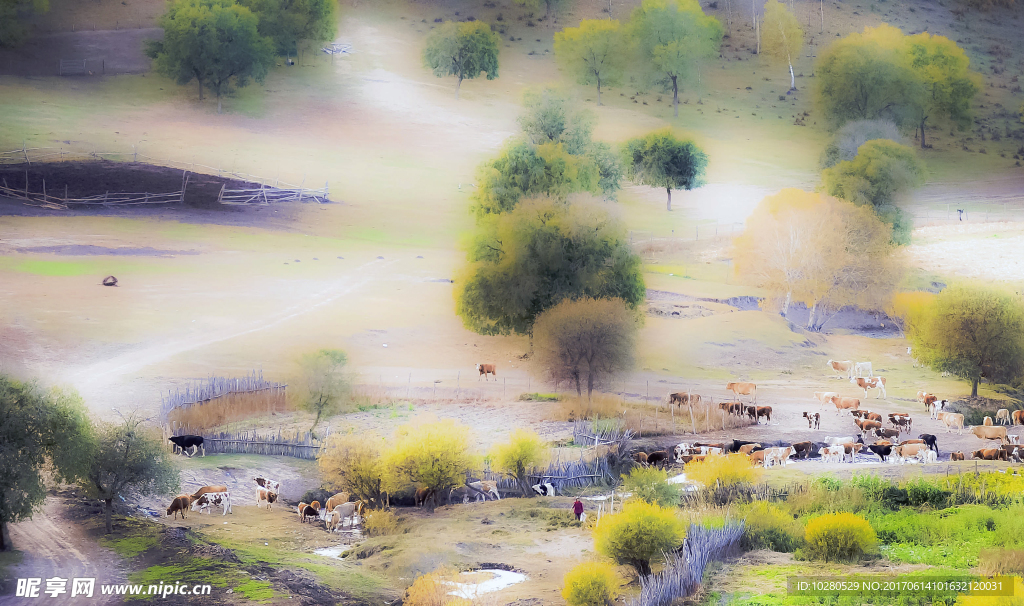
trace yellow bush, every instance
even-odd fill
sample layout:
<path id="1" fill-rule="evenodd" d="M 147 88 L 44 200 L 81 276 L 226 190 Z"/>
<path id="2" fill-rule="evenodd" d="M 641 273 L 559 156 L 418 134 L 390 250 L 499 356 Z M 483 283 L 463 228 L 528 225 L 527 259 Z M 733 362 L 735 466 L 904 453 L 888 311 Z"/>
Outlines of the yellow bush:
<path id="1" fill-rule="evenodd" d="M 709 488 L 718 484 L 725 486 L 742 483 L 753 483 L 759 480 L 763 472 L 762 468 L 754 468 L 748 457 L 740 453 L 726 455 L 709 455 L 702 461 L 692 462 L 686 465 L 686 471 L 687 479 L 700 483 Z"/>
<path id="2" fill-rule="evenodd" d="M 363 532 L 369 536 L 381 536 L 394 534 L 398 532 L 399 528 L 398 518 L 392 511 L 377 510 L 365 513 L 363 523 Z"/>
<path id="3" fill-rule="evenodd" d="M 866 519 L 851 513 L 837 513 L 824 515 L 808 522 L 805 532 L 806 550 L 811 557 L 828 561 L 852 560 L 875 550 L 877 542 L 876 534 Z"/>
<path id="4" fill-rule="evenodd" d="M 587 562 L 579 565 L 568 572 L 563 578 L 564 586 L 562 592 L 562 596 L 570 606 L 603 606 L 611 602 L 613 598 L 613 591 L 618 584 L 616 574 L 613 567 L 607 563 Z"/>
<path id="5" fill-rule="evenodd" d="M 595 547 L 598 552 L 612 559 L 618 563 L 630 565 L 643 577 L 651 573 L 650 562 L 654 557 L 679 547 L 685 535 L 684 523 L 676 516 L 675 510 L 638 500 L 627 504 L 621 513 L 605 516 L 596 527 L 594 533 Z"/>
<path id="6" fill-rule="evenodd" d="M 431 573 L 419 576 L 407 590 L 403 606 L 469 606 L 472 602 L 466 599 L 449 595 L 456 572 L 448 568 L 441 568 Z"/>

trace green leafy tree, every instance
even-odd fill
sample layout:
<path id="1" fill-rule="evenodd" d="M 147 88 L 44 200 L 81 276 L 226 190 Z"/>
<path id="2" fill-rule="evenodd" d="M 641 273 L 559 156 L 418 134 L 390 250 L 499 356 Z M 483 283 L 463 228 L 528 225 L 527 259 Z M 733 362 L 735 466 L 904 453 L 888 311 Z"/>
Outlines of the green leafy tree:
<path id="1" fill-rule="evenodd" d="M 906 38 L 912 68 L 923 83 L 925 93 L 920 110 L 919 123 L 921 148 L 925 148 L 925 123 L 931 116 L 947 119 L 962 131 L 971 125 L 971 101 L 980 89 L 980 76 L 970 70 L 970 61 L 963 49 L 946 37 L 923 32 Z"/>
<path id="2" fill-rule="evenodd" d="M 620 298 L 633 310 L 644 300 L 646 293 L 641 271 L 641 262 L 628 244 L 624 226 L 611 218 L 602 206 L 592 201 L 582 200 L 566 203 L 551 198 L 526 199 L 512 211 L 493 218 L 484 224 L 469 252 L 470 264 L 456 281 L 456 310 L 468 328 L 482 334 L 531 334 L 536 316 L 567 298 L 586 296 L 598 298 Z"/>
<path id="3" fill-rule="evenodd" d="M 333 434 L 328 440 L 317 459 L 321 475 L 333 489 L 347 492 L 377 508 L 383 506 L 383 489 L 385 472 L 382 461 L 383 438 L 373 434 L 351 434 Z"/>
<path id="4" fill-rule="evenodd" d="M 633 366 L 638 327 L 636 317 L 620 299 L 596 299 L 582 297 L 575 299 L 564 299 L 556 305 L 537 316 L 534 326 L 535 349 L 539 362 L 556 380 L 574 383 L 578 395 L 582 397 L 582 388 L 585 383 L 588 399 L 592 394 L 595 384 L 607 375 L 627 370 Z"/>
<path id="5" fill-rule="evenodd" d="M 500 39 L 487 23 L 479 21 L 470 22 L 446 22 L 431 33 L 424 51 L 424 61 L 436 77 L 456 76 L 457 80 L 455 95 L 457 99 L 463 79 L 474 79 L 485 71 L 487 80 L 492 80 L 498 77 L 498 62 Z"/>
<path id="6" fill-rule="evenodd" d="M 295 387 L 291 395 L 297 407 L 315 414 L 315 419 L 310 431 L 315 429 L 322 417 L 337 414 L 350 394 L 350 381 L 345 371 L 348 356 L 341 350 L 321 349 L 315 353 L 303 355 L 299 362 L 300 373 L 293 383 Z"/>
<path id="7" fill-rule="evenodd" d="M 29 519 L 45 499 L 46 491 L 43 475 L 44 469 L 61 482 L 73 483 L 86 474 L 88 457 L 93 441 L 92 428 L 80 398 L 71 393 L 56 391 L 44 395 L 35 387 L 0 374 L 0 551 L 9 551 L 12 547 L 7 524 Z"/>
<path id="8" fill-rule="evenodd" d="M 895 204 L 896 198 L 910 189 L 920 186 L 924 181 L 924 166 L 911 148 L 887 139 L 879 139 L 866 142 L 859 148 L 856 156 L 851 160 L 841 162 L 823 171 L 823 178 L 827 194 L 861 205 L 871 205 L 883 220 L 893 225 L 893 242 L 902 245 L 909 244 L 912 218 Z"/>
<path id="9" fill-rule="evenodd" d="M 708 159 L 705 153 L 692 141 L 677 139 L 669 128 L 627 141 L 623 149 L 623 162 L 626 178 L 635 183 L 665 188 L 667 192 L 667 210 L 672 211 L 672 189 L 690 190 L 702 186 Z"/>
<path id="10" fill-rule="evenodd" d="M 222 95 L 230 91 L 232 87 L 245 87 L 251 79 L 262 84 L 274 57 L 274 42 L 258 32 L 256 16 L 248 8 L 235 4 L 234 0 L 175 0 L 158 22 L 164 30 L 164 39 L 147 41 L 146 54 L 154 59 L 154 67 L 160 73 L 184 85 L 195 79 L 199 85 L 199 100 L 203 99 L 203 83 L 213 88 L 217 98 L 218 113 L 222 112 Z"/>
<path id="11" fill-rule="evenodd" d="M 923 311 L 923 318 L 914 318 L 908 324 L 909 336 L 917 359 L 937 370 L 946 371 L 971 382 L 971 397 L 977 397 L 979 384 L 983 376 L 991 381 L 1008 382 L 1020 378 L 1024 369 L 1024 307 L 1019 299 L 997 288 L 979 284 L 963 283 L 950 286 L 937 295 Z"/>
<path id="12" fill-rule="evenodd" d="M 515 208 L 524 197 L 546 195 L 561 199 L 573 193 L 582 192 L 598 193 L 600 186 L 600 174 L 597 164 L 587 156 L 574 156 L 565 151 L 564 146 L 558 143 L 535 145 L 527 141 L 514 140 L 505 146 L 498 158 L 480 167 L 478 178 L 479 186 L 473 196 L 477 217 L 510 212 Z"/>
<path id="13" fill-rule="evenodd" d="M 723 35 L 721 23 L 715 18 L 704 14 L 697 0 L 643 0 L 642 5 L 633 11 L 628 27 L 632 42 L 637 51 L 641 65 L 649 72 L 662 80 L 672 92 L 674 115 L 678 117 L 678 95 L 681 85 L 696 76 L 701 62 L 717 56 Z"/>
<path id="14" fill-rule="evenodd" d="M 512 0 L 516 4 L 522 6 L 529 10 L 538 10 L 542 5 L 545 10 L 545 17 L 550 18 L 553 11 L 558 11 L 568 3 L 568 0 Z"/>
<path id="15" fill-rule="evenodd" d="M 383 466 L 386 471 L 385 486 L 391 493 L 412 484 L 434 491 L 434 505 L 438 496 L 446 494 L 453 488 L 463 484 L 467 475 L 477 461 L 470 451 L 470 428 L 450 420 L 428 423 L 413 423 L 401 426 L 397 431 L 390 449 L 383 457 Z"/>
<path id="16" fill-rule="evenodd" d="M 834 128 L 850 120 L 890 119 L 902 128 L 917 124 L 927 92 L 913 66 L 905 44 L 905 38 L 899 29 L 886 25 L 867 27 L 863 33 L 854 33 L 833 43 L 819 56 L 816 66 L 817 101 L 824 115 Z"/>
<path id="17" fill-rule="evenodd" d="M 634 467 L 628 475 L 622 476 L 622 491 L 632 493 L 632 498 L 665 507 L 675 507 L 679 506 L 682 494 L 682 486 L 668 482 L 668 475 L 666 471 L 652 467 Z"/>
<path id="18" fill-rule="evenodd" d="M 9 48 L 19 45 L 24 41 L 26 34 L 26 28 L 21 18 L 32 13 L 40 14 L 49 11 L 49 0 L 0 0 L 0 48 Z"/>
<path id="19" fill-rule="evenodd" d="M 527 472 L 547 464 L 549 457 L 549 448 L 535 431 L 524 429 L 516 429 L 512 433 L 508 442 L 497 444 L 493 449 L 491 455 L 492 464 L 497 471 L 509 474 L 516 478 L 524 497 L 530 498 L 536 495 L 532 488 Z"/>
<path id="20" fill-rule="evenodd" d="M 793 58 L 798 56 L 803 46 L 804 38 L 803 31 L 796 17 L 782 4 L 776 0 L 770 0 L 764 4 L 764 11 L 761 44 L 761 52 L 776 61 L 788 64 L 791 81 L 791 90 L 796 90 L 793 66 Z"/>
<path id="21" fill-rule="evenodd" d="M 683 523 L 676 515 L 674 510 L 640 500 L 637 500 L 626 504 L 621 513 L 605 516 L 594 531 L 595 547 L 598 552 L 620 564 L 632 566 L 641 578 L 651 574 L 651 562 L 654 558 L 680 547 L 685 536 L 685 529 Z"/>
<path id="22" fill-rule="evenodd" d="M 827 146 L 822 155 L 821 164 L 823 169 L 830 168 L 843 161 L 852 160 L 856 157 L 859 148 L 868 141 L 878 139 L 886 139 L 900 144 L 904 140 L 898 128 L 893 122 L 885 120 L 855 120 L 847 123 L 840 127 Z"/>
<path id="23" fill-rule="evenodd" d="M 238 0 L 239 4 L 247 8 L 258 17 L 258 32 L 274 41 L 276 54 L 288 56 L 297 53 L 300 41 L 307 41 L 314 44 L 320 44 L 333 40 L 337 30 L 337 0 Z"/>
<path id="24" fill-rule="evenodd" d="M 112 533 L 112 508 L 114 499 L 134 494 L 166 494 L 178 489 L 179 483 L 177 468 L 167 455 L 159 431 L 144 425 L 142 420 L 134 416 L 129 416 L 119 423 L 109 423 L 98 428 L 95 448 L 89 460 L 90 465 L 87 477 L 81 483 L 85 490 L 104 502 L 106 534 Z"/>
<path id="25" fill-rule="evenodd" d="M 597 85 L 597 104 L 602 105 L 601 100 L 602 86 L 614 86 L 620 83 L 626 64 L 626 44 L 621 25 L 617 20 L 581 20 L 579 27 L 570 27 L 554 34 L 554 52 L 559 66 L 574 76 L 580 85 Z"/>

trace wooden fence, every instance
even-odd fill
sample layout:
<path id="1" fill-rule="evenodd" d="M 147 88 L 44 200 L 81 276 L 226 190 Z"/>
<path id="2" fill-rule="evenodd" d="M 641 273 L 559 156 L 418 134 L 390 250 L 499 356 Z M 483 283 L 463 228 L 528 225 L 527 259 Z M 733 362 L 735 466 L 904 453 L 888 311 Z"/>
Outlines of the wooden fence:
<path id="1" fill-rule="evenodd" d="M 621 446 L 633 439 L 634 432 L 626 428 L 620 423 L 606 427 L 601 427 L 592 421 L 584 420 L 574 421 L 573 430 L 573 443 L 584 446 L 614 445 Z"/>
<path id="2" fill-rule="evenodd" d="M 26 173 L 26 187 L 17 189 L 9 187 L 6 178 L 0 180 L 0 195 L 18 199 L 25 200 L 29 205 L 56 210 L 66 210 L 71 206 L 81 205 L 92 206 L 116 206 L 175 203 L 184 201 L 184 194 L 188 176 L 183 174 L 182 190 L 163 193 L 133 192 L 106 192 L 102 195 L 96 195 L 79 198 L 69 198 L 66 184 L 62 195 L 55 196 L 47 192 L 45 179 L 43 179 L 41 191 L 36 192 L 29 190 L 28 177 Z"/>
<path id="3" fill-rule="evenodd" d="M 188 426 L 178 426 L 169 435 L 203 435 L 206 454 L 251 454 L 273 456 L 287 456 L 310 460 L 316 459 L 323 444 L 330 434 L 329 426 L 324 429 L 322 436 L 314 437 L 311 432 L 299 432 L 287 433 L 279 429 L 277 433 L 260 434 L 255 431 L 231 433 L 226 432 L 193 434 Z"/>
<path id="4" fill-rule="evenodd" d="M 559 493 L 568 488 L 582 488 L 593 484 L 608 483 L 614 479 L 607 461 L 604 457 L 597 457 L 588 461 L 584 460 L 581 452 L 581 457 L 578 461 L 554 462 L 542 470 L 534 470 L 527 474 L 531 485 L 546 483 L 551 483 Z M 498 474 L 487 469 L 480 475 L 482 479 L 495 482 L 501 492 L 519 492 L 519 486 L 517 480 L 506 474 Z"/>
<path id="5" fill-rule="evenodd" d="M 218 199 L 219 203 L 229 205 L 268 205 L 272 203 L 314 201 L 318 203 L 324 203 L 329 202 L 328 195 L 328 186 L 326 182 L 324 187 L 320 189 L 307 189 L 301 186 L 297 188 L 285 188 L 263 184 L 259 188 L 239 189 L 226 189 L 226 185 L 222 186 Z"/>
<path id="6" fill-rule="evenodd" d="M 193 381 L 184 387 L 168 390 L 167 395 L 161 397 L 161 416 L 164 420 L 172 410 L 180 408 L 188 408 L 209 402 L 214 399 L 234 393 L 253 392 L 274 389 L 286 390 L 286 384 L 269 381 L 263 378 L 262 370 L 255 370 L 243 377 L 226 378 L 222 377 L 210 377 L 206 379 Z"/>

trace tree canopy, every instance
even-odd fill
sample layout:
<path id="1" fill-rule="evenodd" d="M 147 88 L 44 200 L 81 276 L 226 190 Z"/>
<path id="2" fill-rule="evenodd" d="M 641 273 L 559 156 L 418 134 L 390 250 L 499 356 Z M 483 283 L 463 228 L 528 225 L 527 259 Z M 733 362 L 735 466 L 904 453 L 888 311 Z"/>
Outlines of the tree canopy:
<path id="1" fill-rule="evenodd" d="M 925 92 L 919 115 L 920 145 L 925 149 L 925 124 L 929 117 L 936 116 L 946 119 L 962 130 L 970 126 L 971 122 L 970 102 L 980 89 L 981 77 L 970 70 L 970 61 L 964 51 L 954 42 L 945 37 L 922 32 L 906 39 L 912 68 L 922 81 Z"/>
<path id="2" fill-rule="evenodd" d="M 910 318 L 907 329 L 913 348 L 915 358 L 936 370 L 947 371 L 971 383 L 971 396 L 976 398 L 980 381 L 983 377 L 995 382 L 1009 382 L 1020 378 L 1024 372 L 1024 307 L 1019 298 L 996 287 L 970 283 L 953 284 L 935 296 L 929 305 Z"/>
<path id="3" fill-rule="evenodd" d="M 669 128 L 627 141 L 622 152 L 626 178 L 639 184 L 665 188 L 667 192 L 667 209 L 671 211 L 671 189 L 691 190 L 702 185 L 708 159 L 705 153 L 692 141 L 677 139 Z"/>
<path id="4" fill-rule="evenodd" d="M 385 472 L 382 461 L 383 437 L 371 433 L 349 434 L 337 433 L 331 435 L 317 459 L 320 472 L 325 481 L 335 490 L 345 491 L 376 508 L 383 507 L 384 476 Z"/>
<path id="5" fill-rule="evenodd" d="M 571 382 L 581 397 L 584 385 L 589 399 L 597 382 L 609 375 L 630 369 L 633 366 L 638 326 L 637 318 L 620 299 L 597 299 L 581 297 L 577 299 L 565 299 L 539 315 L 534 325 L 534 344 L 539 362 L 557 380 Z"/>
<path id="6" fill-rule="evenodd" d="M 594 532 L 596 551 L 618 563 L 632 566 L 642 578 L 651 573 L 651 560 L 680 546 L 685 536 L 685 528 L 682 521 L 676 516 L 675 508 L 666 508 L 640 500 L 635 500 L 626 504 L 620 513 L 605 516 Z"/>
<path id="7" fill-rule="evenodd" d="M 574 76 L 580 85 L 596 85 L 597 93 L 597 104 L 601 105 L 602 86 L 614 86 L 620 83 L 627 61 L 626 44 L 621 25 L 617 20 L 581 20 L 579 27 L 570 27 L 554 34 L 554 50 L 556 59 L 560 67 Z"/>
<path id="8" fill-rule="evenodd" d="M 622 491 L 630 493 L 631 498 L 664 507 L 678 507 L 682 496 L 682 485 L 668 483 L 668 475 L 666 471 L 655 467 L 644 467 L 638 466 L 629 471 L 629 475 L 622 475 Z"/>
<path id="9" fill-rule="evenodd" d="M 26 35 L 26 29 L 21 17 L 31 13 L 43 13 L 49 11 L 49 0 L 0 0 L 0 48 L 8 48 L 16 46 L 22 43 Z"/>
<path id="10" fill-rule="evenodd" d="M 612 218 L 603 206 L 591 200 L 579 200 L 568 203 L 545 197 L 524 200 L 510 212 L 490 218 L 482 227 L 469 251 L 470 264 L 456 281 L 456 310 L 468 328 L 482 334 L 530 334 L 537 316 L 565 299 L 583 296 L 620 298 L 632 309 L 642 302 L 646 293 L 641 271 L 641 261 L 628 245 L 624 225 Z"/>
<path id="11" fill-rule="evenodd" d="M 546 465 L 550 457 L 549 448 L 535 431 L 520 428 L 513 431 L 508 441 L 494 446 L 491 454 L 492 464 L 495 470 L 509 474 L 516 478 L 523 496 L 529 499 L 537 494 L 532 490 L 527 471 Z"/>
<path id="12" fill-rule="evenodd" d="M 289 55 L 297 53 L 299 41 L 306 40 L 319 44 L 334 40 L 337 28 L 337 0 L 237 0 L 239 4 L 248 8 L 258 17 L 258 30 L 260 34 L 273 40 L 278 55 Z"/>
<path id="13" fill-rule="evenodd" d="M 46 495 L 43 473 L 44 468 L 59 481 L 73 483 L 86 475 L 93 439 L 92 428 L 80 398 L 71 393 L 55 391 L 45 394 L 34 386 L 0 375 L 0 552 L 12 549 L 7 524 L 29 519 L 42 503 Z"/>
<path id="14" fill-rule="evenodd" d="M 500 39 L 487 23 L 479 21 L 470 22 L 446 22 L 433 31 L 428 37 L 424 55 L 424 62 L 438 78 L 454 76 L 458 79 L 455 94 L 457 99 L 463 79 L 474 79 L 486 71 L 486 79 L 492 80 L 498 77 L 498 62 Z"/>
<path id="15" fill-rule="evenodd" d="M 550 17 L 553 11 L 557 11 L 567 4 L 569 0 L 513 0 L 514 3 L 523 7 L 529 10 L 537 10 L 542 6 L 545 8 L 545 17 Z"/>
<path id="16" fill-rule="evenodd" d="M 303 355 L 299 362 L 300 372 L 294 382 L 293 397 L 297 406 L 316 415 L 311 431 L 317 426 L 322 417 L 338 413 L 350 392 L 350 381 L 346 374 L 347 355 L 341 350 L 322 349 L 314 353 Z"/>
<path id="17" fill-rule="evenodd" d="M 803 31 L 796 17 L 782 4 L 776 0 L 768 0 L 764 6 L 763 24 L 761 42 L 761 52 L 777 62 L 788 64 L 791 81 L 790 90 L 796 90 L 793 66 L 793 58 L 798 56 L 803 46 L 804 38 Z"/>
<path id="18" fill-rule="evenodd" d="M 434 491 L 435 498 L 448 493 L 451 488 L 460 486 L 465 482 L 466 476 L 477 461 L 470 451 L 470 428 L 451 420 L 424 423 L 411 423 L 400 427 L 396 432 L 392 447 L 384 454 L 383 465 L 386 471 L 385 486 L 391 493 L 411 484 Z"/>
<path id="19" fill-rule="evenodd" d="M 763 200 L 747 220 L 746 229 L 734 242 L 736 269 L 748 283 L 768 290 L 782 315 L 787 318 L 792 301 L 804 302 L 810 310 L 807 329 L 818 330 L 844 306 L 852 305 L 871 310 L 883 310 L 902 276 L 901 257 L 895 253 L 891 240 L 891 229 L 877 217 L 870 207 L 860 206 L 831 197 L 795 189 L 786 189 Z"/>
<path id="20" fill-rule="evenodd" d="M 251 79 L 262 84 L 274 57 L 274 44 L 271 39 L 260 34 L 257 27 L 258 19 L 249 9 L 230 0 L 175 0 L 158 22 L 164 30 L 164 39 L 147 41 L 146 54 L 154 59 L 155 70 L 183 85 L 196 80 L 199 87 L 199 99 L 203 98 L 203 84 L 207 83 L 214 89 L 218 104 L 218 114 L 222 109 L 222 95 L 228 92 L 232 86 L 245 87 Z"/>
<path id="21" fill-rule="evenodd" d="M 886 139 L 898 143 L 903 143 L 903 138 L 898 128 L 893 122 L 885 120 L 855 120 L 847 123 L 840 127 L 824 150 L 821 162 L 822 168 L 831 168 L 840 162 L 854 159 L 860 147 L 868 141 L 878 139 Z"/>
<path id="22" fill-rule="evenodd" d="M 629 35 L 642 69 L 666 85 L 673 95 L 674 115 L 678 117 L 678 95 L 680 87 L 696 75 L 700 62 L 718 56 L 723 34 L 721 23 L 712 16 L 705 15 L 697 0 L 643 0 L 642 5 L 633 11 L 628 27 Z"/>

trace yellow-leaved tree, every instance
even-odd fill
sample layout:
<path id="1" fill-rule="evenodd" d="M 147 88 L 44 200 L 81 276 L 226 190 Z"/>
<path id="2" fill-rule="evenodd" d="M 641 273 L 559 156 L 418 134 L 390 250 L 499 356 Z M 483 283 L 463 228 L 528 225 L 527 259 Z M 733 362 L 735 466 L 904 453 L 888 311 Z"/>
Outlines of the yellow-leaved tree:
<path id="1" fill-rule="evenodd" d="M 649 575 L 651 571 L 651 560 L 659 555 L 672 551 L 680 546 L 685 536 L 685 527 L 673 508 L 666 508 L 639 499 L 626 504 L 622 512 L 603 517 L 594 531 L 595 546 L 597 551 L 621 564 L 631 565 L 641 577 Z"/>
<path id="2" fill-rule="evenodd" d="M 356 434 L 335 434 L 330 437 L 318 457 L 318 464 L 322 477 L 333 489 L 347 492 L 368 503 L 375 509 L 383 505 L 383 493 L 384 471 L 381 458 L 381 453 L 384 443 L 381 436 L 374 434 Z"/>
<path id="3" fill-rule="evenodd" d="M 734 240 L 736 269 L 744 280 L 771 293 L 772 303 L 787 318 L 792 302 L 802 302 L 810 309 L 807 329 L 818 331 L 844 306 L 852 305 L 871 310 L 884 310 L 903 273 L 902 259 L 891 241 L 891 227 L 879 219 L 870 207 L 857 205 L 825 195 L 796 189 L 786 189 L 763 200 L 748 219 L 745 231 Z"/>
<path id="4" fill-rule="evenodd" d="M 794 57 L 798 57 L 804 42 L 804 33 L 796 17 L 782 4 L 776 0 L 770 0 L 764 4 L 764 11 L 761 44 L 761 51 L 774 61 L 788 64 L 791 81 L 791 91 L 796 91 L 793 63 Z"/>
<path id="5" fill-rule="evenodd" d="M 468 473 L 477 461 L 470 451 L 470 428 L 452 420 L 422 423 L 410 423 L 402 426 L 396 431 L 391 449 L 384 454 L 382 463 L 385 470 L 384 483 L 385 489 L 391 492 L 403 489 L 411 484 L 432 492 L 431 507 L 436 506 L 438 497 L 448 494 L 451 489 L 463 485 Z"/>
<path id="6" fill-rule="evenodd" d="M 527 474 L 528 470 L 545 465 L 549 459 L 549 449 L 536 432 L 525 429 L 517 429 L 512 433 L 508 442 L 500 443 L 493 448 L 491 455 L 492 463 L 495 470 L 509 474 L 516 478 L 524 497 L 531 497 L 536 496 L 531 487 Z"/>

